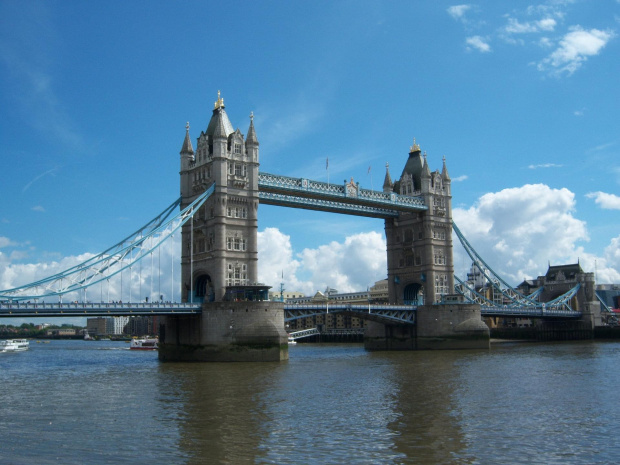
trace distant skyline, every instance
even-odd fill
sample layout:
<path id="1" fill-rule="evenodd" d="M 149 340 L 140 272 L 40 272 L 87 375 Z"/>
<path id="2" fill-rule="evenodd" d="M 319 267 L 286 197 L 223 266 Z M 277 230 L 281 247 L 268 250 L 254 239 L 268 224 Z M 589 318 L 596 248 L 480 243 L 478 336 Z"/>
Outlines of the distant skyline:
<path id="1" fill-rule="evenodd" d="M 452 181 L 453 220 L 491 267 L 513 285 L 545 273 L 549 264 L 580 263 L 584 270 L 596 273 L 598 283 L 620 283 L 620 86 L 620 1 L 553 0 L 524 5 L 499 0 L 473 3 L 382 1 L 220 3 L 191 1 L 175 4 L 155 0 L 145 7 L 137 2 L 28 1 L 0 1 L 0 153 L 3 168 L 0 192 L 0 289 L 11 288 L 57 272 L 106 249 L 159 213 L 179 195 L 179 154 L 188 120 L 193 143 L 207 124 L 219 89 L 233 126 L 247 133 L 251 111 L 260 145 L 260 171 L 339 183 L 352 178 L 366 188 L 381 189 L 387 162 L 393 180 L 399 179 L 414 138 L 427 155 L 431 170 L 440 169 L 444 155 Z M 272 287 L 312 294 L 329 286 L 343 292 L 362 291 L 387 275 L 383 221 L 261 205 L 259 211 L 259 279 Z M 471 265 L 455 238 L 455 272 L 462 278 Z M 161 286 L 167 289 L 178 279 L 165 270 Z M 164 254 L 178 253 L 178 243 L 165 246 Z"/>

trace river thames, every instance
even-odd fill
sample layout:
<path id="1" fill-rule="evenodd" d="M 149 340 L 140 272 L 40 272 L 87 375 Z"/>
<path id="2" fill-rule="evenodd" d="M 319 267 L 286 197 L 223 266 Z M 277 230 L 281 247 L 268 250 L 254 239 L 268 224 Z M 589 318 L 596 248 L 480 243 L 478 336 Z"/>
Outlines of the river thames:
<path id="1" fill-rule="evenodd" d="M 360 344 L 299 344 L 291 346 L 289 362 L 212 364 L 159 363 L 155 352 L 130 351 L 124 342 L 54 341 L 47 343 L 31 342 L 29 352 L 0 354 L 0 464 L 269 464 L 498 464 L 579 464 L 616 463 L 620 458 L 620 411 L 618 398 L 620 342 L 530 343 L 495 344 L 487 351 L 366 352 Z"/>

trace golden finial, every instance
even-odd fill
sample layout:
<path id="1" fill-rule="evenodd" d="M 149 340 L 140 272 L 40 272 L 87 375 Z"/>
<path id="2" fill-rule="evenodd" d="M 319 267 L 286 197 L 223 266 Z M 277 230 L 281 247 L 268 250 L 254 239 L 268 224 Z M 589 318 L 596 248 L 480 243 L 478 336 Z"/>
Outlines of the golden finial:
<path id="1" fill-rule="evenodd" d="M 415 152 L 420 150 L 420 148 L 416 141 L 415 137 L 414 136 L 413 143 L 413 144 L 411 148 L 410 149 L 411 152 Z"/>
<path id="2" fill-rule="evenodd" d="M 224 106 L 224 102 L 223 98 L 221 98 L 220 90 L 218 90 L 218 98 L 214 105 L 214 109 L 216 109 L 220 108 Z"/>

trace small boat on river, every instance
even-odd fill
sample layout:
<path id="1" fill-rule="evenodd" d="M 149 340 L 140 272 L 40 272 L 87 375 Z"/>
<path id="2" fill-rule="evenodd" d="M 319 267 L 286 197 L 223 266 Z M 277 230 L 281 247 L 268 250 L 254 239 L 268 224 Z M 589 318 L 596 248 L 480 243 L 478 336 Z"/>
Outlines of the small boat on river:
<path id="1" fill-rule="evenodd" d="M 0 352 L 18 352 L 25 351 L 29 349 L 29 341 L 26 339 L 11 339 L 7 340 L 0 340 Z"/>
<path id="2" fill-rule="evenodd" d="M 130 345 L 131 350 L 158 350 L 158 337 L 146 337 L 144 338 L 140 338 L 132 339 Z"/>

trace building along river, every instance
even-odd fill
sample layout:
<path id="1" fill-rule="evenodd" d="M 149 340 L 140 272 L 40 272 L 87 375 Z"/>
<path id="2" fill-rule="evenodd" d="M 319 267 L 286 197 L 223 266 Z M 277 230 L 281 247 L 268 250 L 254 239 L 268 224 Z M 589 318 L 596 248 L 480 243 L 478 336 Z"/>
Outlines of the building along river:
<path id="1" fill-rule="evenodd" d="M 322 463 L 347 464 L 480 464 L 503 463 L 542 464 L 577 464 L 616 463 L 619 457 L 620 409 L 618 399 L 620 348 L 619 342 L 517 343 L 495 345 L 488 351 L 366 352 L 360 344 L 298 344 L 290 348 L 290 361 L 279 363 L 159 363 L 155 352 L 130 351 L 128 343 L 54 340 L 47 344 L 32 342 L 27 352 L 0 355 L 0 463 L 7 464 L 233 464 L 256 463 L 297 464 Z"/>

